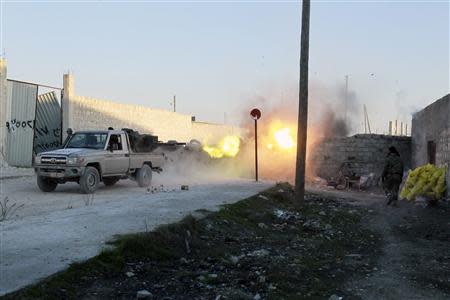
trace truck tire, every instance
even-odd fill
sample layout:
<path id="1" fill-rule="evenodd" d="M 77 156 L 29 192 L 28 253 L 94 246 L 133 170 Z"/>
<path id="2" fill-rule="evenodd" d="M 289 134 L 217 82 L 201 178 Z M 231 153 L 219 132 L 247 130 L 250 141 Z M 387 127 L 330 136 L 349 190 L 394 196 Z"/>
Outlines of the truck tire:
<path id="1" fill-rule="evenodd" d="M 37 177 L 37 184 L 40 190 L 44 192 L 51 192 L 55 190 L 57 186 L 57 182 L 49 178 L 38 176 Z"/>
<path id="2" fill-rule="evenodd" d="M 112 186 L 119 181 L 119 178 L 113 177 L 106 177 L 108 178 L 103 178 L 103 182 L 105 186 Z"/>
<path id="3" fill-rule="evenodd" d="M 141 168 L 136 171 L 136 180 L 140 188 L 141 187 L 146 187 L 150 186 L 152 178 L 152 170 L 150 166 L 145 164 Z"/>
<path id="4" fill-rule="evenodd" d="M 87 194 L 93 193 L 97 190 L 100 180 L 100 176 L 98 171 L 95 167 L 87 166 L 83 174 L 80 178 L 79 182 L 82 193 Z"/>

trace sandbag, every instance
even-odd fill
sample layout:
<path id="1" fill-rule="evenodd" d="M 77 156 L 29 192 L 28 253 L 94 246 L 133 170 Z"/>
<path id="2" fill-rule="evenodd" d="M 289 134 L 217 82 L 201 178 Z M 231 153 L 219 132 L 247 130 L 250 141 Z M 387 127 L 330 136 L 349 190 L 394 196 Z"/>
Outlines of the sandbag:
<path id="1" fill-rule="evenodd" d="M 405 185 L 404 185 L 400 194 L 400 197 L 409 201 L 415 200 L 416 196 L 424 196 L 434 200 L 438 200 L 443 198 L 446 188 L 445 175 L 446 177 L 447 167 L 441 167 L 439 168 L 431 164 L 428 164 L 417 168 L 409 172 Z"/>

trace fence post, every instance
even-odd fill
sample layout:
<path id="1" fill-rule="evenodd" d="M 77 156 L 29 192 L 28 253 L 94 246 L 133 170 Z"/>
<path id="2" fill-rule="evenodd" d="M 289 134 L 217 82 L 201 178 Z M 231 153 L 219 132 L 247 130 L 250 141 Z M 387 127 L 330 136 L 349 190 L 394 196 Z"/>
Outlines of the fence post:
<path id="1" fill-rule="evenodd" d="M 7 111 L 7 64 L 6 59 L 0 57 L 0 151 L 5 158 L 6 144 L 6 133 Z"/>
<path id="2" fill-rule="evenodd" d="M 62 140 L 64 141 L 67 136 L 67 129 L 70 128 L 74 129 L 73 116 L 73 108 L 74 86 L 74 76 L 69 73 L 63 75 L 63 95 L 61 99 L 62 119 Z"/>

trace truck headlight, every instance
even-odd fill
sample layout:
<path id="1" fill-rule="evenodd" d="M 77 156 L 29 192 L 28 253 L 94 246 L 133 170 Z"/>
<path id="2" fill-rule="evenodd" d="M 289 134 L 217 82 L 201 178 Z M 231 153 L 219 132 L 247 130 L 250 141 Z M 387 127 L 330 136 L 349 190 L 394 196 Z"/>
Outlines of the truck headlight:
<path id="1" fill-rule="evenodd" d="M 35 164 L 41 164 L 41 156 L 36 156 L 35 159 Z"/>
<path id="2" fill-rule="evenodd" d="M 81 164 L 84 160 L 83 158 L 77 157 L 71 157 L 67 158 L 67 162 L 66 160 L 67 165 L 74 165 Z"/>

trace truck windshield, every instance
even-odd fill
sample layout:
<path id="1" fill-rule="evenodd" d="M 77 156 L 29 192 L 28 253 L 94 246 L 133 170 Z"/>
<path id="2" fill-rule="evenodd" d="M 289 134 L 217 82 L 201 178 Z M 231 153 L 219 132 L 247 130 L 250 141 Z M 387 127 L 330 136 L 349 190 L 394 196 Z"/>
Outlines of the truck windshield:
<path id="1" fill-rule="evenodd" d="M 81 148 L 100 149 L 104 149 L 108 134 L 106 133 L 74 133 L 68 142 L 65 148 Z"/>

